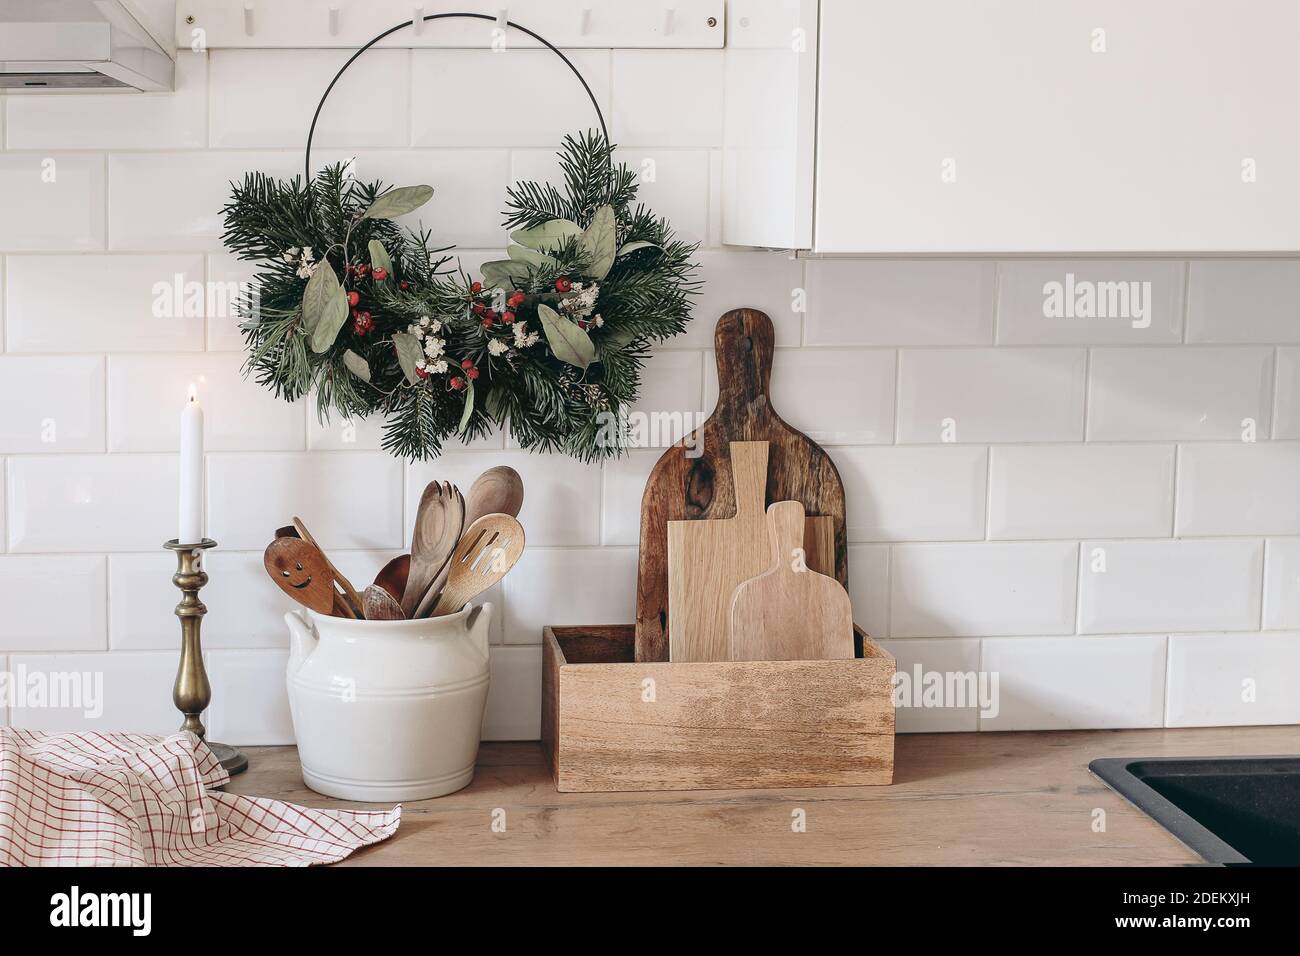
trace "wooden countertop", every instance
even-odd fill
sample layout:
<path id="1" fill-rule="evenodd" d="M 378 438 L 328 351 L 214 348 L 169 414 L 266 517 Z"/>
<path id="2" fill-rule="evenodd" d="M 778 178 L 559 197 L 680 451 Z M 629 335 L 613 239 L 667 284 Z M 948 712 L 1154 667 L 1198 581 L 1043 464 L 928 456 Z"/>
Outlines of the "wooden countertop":
<path id="1" fill-rule="evenodd" d="M 1099 757 L 1283 754 L 1300 752 L 1300 727 L 898 735 L 895 784 L 883 787 L 636 793 L 556 793 L 537 743 L 484 743 L 475 780 L 468 788 L 443 798 L 404 804 L 400 831 L 387 841 L 360 851 L 341 865 L 707 865 L 730 864 L 974 865 L 1170 865 L 1199 863 L 1199 857 L 1087 772 L 1088 762 Z M 374 807 L 325 798 L 304 787 L 293 747 L 248 748 L 251 770 L 234 780 L 228 789 L 318 807 Z M 1106 832 L 1093 832 L 1094 809 L 1106 811 Z M 506 832 L 492 832 L 493 813 L 505 810 Z M 806 832 L 792 832 L 792 813 L 805 812 Z"/>

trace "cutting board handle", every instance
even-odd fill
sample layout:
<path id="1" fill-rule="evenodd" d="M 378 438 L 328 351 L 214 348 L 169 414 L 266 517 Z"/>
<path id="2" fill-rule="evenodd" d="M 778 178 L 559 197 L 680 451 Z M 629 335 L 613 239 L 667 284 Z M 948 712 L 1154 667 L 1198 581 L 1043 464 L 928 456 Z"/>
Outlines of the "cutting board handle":
<path id="1" fill-rule="evenodd" d="M 760 516 L 764 514 L 769 451 L 769 443 L 764 441 L 729 442 L 730 460 L 732 471 L 737 516 Z"/>
<path id="2" fill-rule="evenodd" d="M 718 406 L 720 410 L 741 407 L 758 402 L 766 404 L 768 400 L 774 350 L 774 329 L 770 318 L 761 311 L 749 309 L 737 309 L 724 314 L 717 323 L 715 329 L 715 348 L 719 388 Z"/>
<path id="3" fill-rule="evenodd" d="M 790 563 L 796 550 L 804 549 L 805 513 L 802 503 L 797 501 L 782 501 L 774 503 L 768 507 L 767 514 L 773 549 L 774 570 L 778 573 L 791 567 Z"/>

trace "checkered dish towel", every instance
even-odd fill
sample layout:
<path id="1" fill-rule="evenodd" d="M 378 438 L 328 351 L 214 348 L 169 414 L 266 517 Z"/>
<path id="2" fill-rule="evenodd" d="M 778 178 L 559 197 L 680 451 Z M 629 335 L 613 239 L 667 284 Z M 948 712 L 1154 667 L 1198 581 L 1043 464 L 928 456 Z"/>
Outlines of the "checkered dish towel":
<path id="1" fill-rule="evenodd" d="M 166 737 L 126 734 L 74 733 L 52 734 L 0 726 L 0 866 L 302 866 L 339 861 L 357 849 L 388 838 L 400 825 L 400 806 L 388 811 L 316 810 L 267 799 L 216 791 L 230 779 L 210 749 L 191 733 L 183 732 Z"/>

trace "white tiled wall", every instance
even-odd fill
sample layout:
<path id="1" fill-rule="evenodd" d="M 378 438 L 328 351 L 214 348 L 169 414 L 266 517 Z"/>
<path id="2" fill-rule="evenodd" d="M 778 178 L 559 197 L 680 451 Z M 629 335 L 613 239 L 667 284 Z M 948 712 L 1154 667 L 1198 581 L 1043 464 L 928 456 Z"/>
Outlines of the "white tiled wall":
<path id="1" fill-rule="evenodd" d="M 577 62 L 608 114 L 621 157 L 647 176 L 642 197 L 705 247 L 696 322 L 648 365 L 643 409 L 708 411 L 716 397 L 712 323 L 725 309 L 745 305 L 768 311 L 777 329 L 774 407 L 830 448 L 849 494 L 850 585 L 857 620 L 896 654 L 901 669 L 997 670 L 1002 694 L 996 716 L 973 707 L 903 711 L 901 730 L 978 730 L 1300 722 L 1300 646 L 1300 260 L 812 260 L 718 247 L 722 71 L 719 51 L 577 51 Z M 169 700 L 177 640 L 172 557 L 158 546 L 175 532 L 177 414 L 187 383 L 199 382 L 208 408 L 208 530 L 222 545 L 209 555 L 205 644 L 216 697 L 208 716 L 214 736 L 247 745 L 292 739 L 283 693 L 285 598 L 264 580 L 259 553 L 275 528 L 300 513 L 350 578 L 364 580 L 404 543 L 421 486 L 434 475 L 466 485 L 485 466 L 506 461 L 524 474 L 530 551 L 492 599 L 503 605 L 495 623 L 487 738 L 529 738 L 538 735 L 541 624 L 632 621 L 640 491 L 658 451 L 644 450 L 602 468 L 518 452 L 499 435 L 413 467 L 384 455 L 371 423 L 319 423 L 309 406 L 281 404 L 240 375 L 240 340 L 231 318 L 212 310 L 160 317 L 155 283 L 239 280 L 249 268 L 221 250 L 219 215 L 229 180 L 249 169 L 295 175 L 315 98 L 344 55 L 333 51 L 223 51 L 181 55 L 175 95 L 0 97 L 0 477 L 0 666 L 103 671 L 108 699 L 97 726 L 166 732 L 179 720 Z M 512 177 L 553 176 L 558 137 L 591 121 L 567 70 L 543 52 L 372 51 L 347 73 L 323 114 L 312 165 L 354 156 L 361 177 L 434 184 L 438 193 L 418 217 L 472 265 L 500 253 L 502 193 Z M 1151 320 L 1043 318 L 1043 284 L 1075 280 L 1151 282 Z M 16 709 L 0 718 L 31 726 L 84 726 L 84 714 Z M 522 78 L 551 110 L 513 109 Z M 476 120 L 445 109 L 447 88 L 463 91 Z"/>

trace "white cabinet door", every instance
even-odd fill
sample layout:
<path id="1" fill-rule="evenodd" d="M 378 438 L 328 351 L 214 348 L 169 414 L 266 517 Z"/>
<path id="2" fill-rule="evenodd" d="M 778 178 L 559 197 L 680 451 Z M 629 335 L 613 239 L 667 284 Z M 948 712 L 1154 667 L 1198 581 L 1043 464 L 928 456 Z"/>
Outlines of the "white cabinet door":
<path id="1" fill-rule="evenodd" d="M 1300 251 L 1300 3 L 1295 0 L 821 0 L 814 247 L 818 253 L 1169 252 Z"/>

